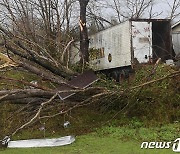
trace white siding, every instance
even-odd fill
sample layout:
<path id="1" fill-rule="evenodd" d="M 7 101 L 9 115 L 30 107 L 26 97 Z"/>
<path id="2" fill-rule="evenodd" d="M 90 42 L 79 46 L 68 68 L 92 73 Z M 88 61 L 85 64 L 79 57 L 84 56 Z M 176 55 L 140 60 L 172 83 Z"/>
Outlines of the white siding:
<path id="1" fill-rule="evenodd" d="M 172 34 L 173 42 L 173 47 L 176 54 L 176 55 L 179 54 L 180 54 L 180 32 L 178 33 L 174 33 Z"/>
<path id="2" fill-rule="evenodd" d="M 172 29 L 173 34 L 172 32 L 173 46 L 174 50 L 177 56 L 177 54 L 180 54 L 180 53 L 180 23 Z"/>

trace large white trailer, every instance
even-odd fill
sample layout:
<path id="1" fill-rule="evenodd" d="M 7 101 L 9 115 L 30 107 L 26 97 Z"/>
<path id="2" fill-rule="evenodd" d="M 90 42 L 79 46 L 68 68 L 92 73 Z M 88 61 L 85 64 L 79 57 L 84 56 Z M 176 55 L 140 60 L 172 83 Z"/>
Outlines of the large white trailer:
<path id="1" fill-rule="evenodd" d="M 127 74 L 128 76 L 128 71 L 132 68 L 138 63 L 151 63 L 155 61 L 160 58 L 164 61 L 168 59 L 172 59 L 172 46 L 171 25 L 170 20 L 164 19 L 140 19 L 138 20 L 129 20 L 118 25 L 99 32 L 89 37 L 89 52 L 90 66 L 96 71 L 102 71 L 112 76 L 118 80 L 121 76 Z M 78 50 L 74 49 L 71 55 L 71 61 L 76 62 L 79 60 Z"/>

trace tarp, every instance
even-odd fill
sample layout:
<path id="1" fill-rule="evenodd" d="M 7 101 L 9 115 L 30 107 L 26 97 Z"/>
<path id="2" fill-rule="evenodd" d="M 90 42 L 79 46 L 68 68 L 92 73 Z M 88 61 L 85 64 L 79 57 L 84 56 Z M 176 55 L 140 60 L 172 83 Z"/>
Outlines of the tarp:
<path id="1" fill-rule="evenodd" d="M 59 138 L 47 139 L 36 139 L 24 140 L 10 141 L 8 142 L 8 146 L 6 147 L 11 148 L 26 148 L 41 147 L 52 147 L 61 146 L 68 145 L 74 142 L 75 141 L 75 137 L 71 136 L 66 136 L 64 137 Z"/>

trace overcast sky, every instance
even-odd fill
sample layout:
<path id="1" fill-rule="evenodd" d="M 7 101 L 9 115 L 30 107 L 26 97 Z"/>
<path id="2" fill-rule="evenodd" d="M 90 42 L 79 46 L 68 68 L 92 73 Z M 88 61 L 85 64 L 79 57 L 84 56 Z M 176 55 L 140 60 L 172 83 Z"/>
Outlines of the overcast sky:
<path id="1" fill-rule="evenodd" d="M 170 11 L 171 10 L 169 5 L 167 4 L 169 3 L 170 4 L 171 4 L 172 7 L 173 3 L 174 0 L 160 0 L 156 0 L 157 2 L 154 6 L 154 11 L 161 12 L 159 11 L 163 11 L 163 12 L 162 16 L 167 17 L 169 15 Z M 180 6 L 178 10 L 180 13 Z M 178 1 L 180 0 L 176 0 Z M 167 1 L 169 2 L 167 3 L 167 2 Z"/>
<path id="2" fill-rule="evenodd" d="M 153 6 L 153 12 L 156 13 L 162 13 L 157 17 L 155 18 L 166 18 L 170 15 L 171 9 L 169 5 L 169 3 L 172 7 L 173 3 L 174 0 L 155 0 L 155 2 Z M 110 15 L 109 13 L 111 12 L 112 14 L 112 10 L 110 11 L 111 10 L 107 11 L 106 8 L 104 13 L 108 15 L 106 16 Z M 180 16 L 176 18 L 173 22 L 176 22 L 180 20 Z M 179 8 L 176 13 L 180 12 L 180 5 Z M 106 0 L 104 1 L 111 2 L 111 1 L 114 2 L 111 0 Z M 177 0 L 178 3 L 180 0 Z"/>

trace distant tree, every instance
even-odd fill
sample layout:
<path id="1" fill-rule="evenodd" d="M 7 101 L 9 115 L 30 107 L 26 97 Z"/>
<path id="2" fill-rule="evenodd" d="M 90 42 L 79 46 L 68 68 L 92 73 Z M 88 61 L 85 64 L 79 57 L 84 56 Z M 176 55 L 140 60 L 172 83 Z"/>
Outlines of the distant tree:
<path id="1" fill-rule="evenodd" d="M 171 4 L 170 2 L 166 0 L 168 5 L 169 5 L 170 11 L 169 18 L 173 20 L 174 19 L 178 17 L 179 15 L 180 17 L 180 0 L 173 0 Z"/>
<path id="2" fill-rule="evenodd" d="M 149 18 L 154 18 L 152 17 L 156 16 L 160 14 L 153 14 L 152 10 L 155 2 L 155 0 L 115 0 L 111 1 L 107 1 L 106 5 L 108 6 L 106 7 L 112 8 L 114 10 L 115 16 L 120 24 L 122 22 L 130 18 L 136 19 L 141 18 L 145 15 L 147 16 L 149 13 Z"/>

